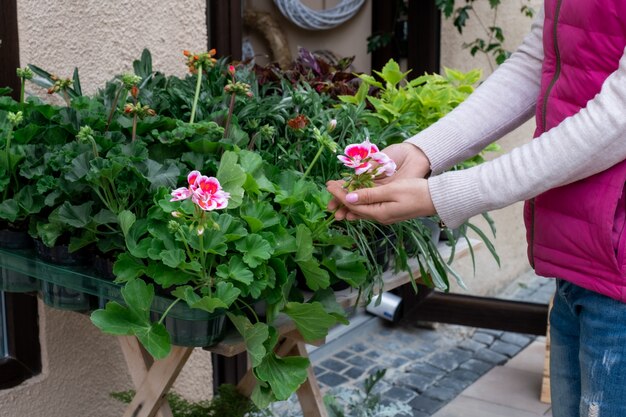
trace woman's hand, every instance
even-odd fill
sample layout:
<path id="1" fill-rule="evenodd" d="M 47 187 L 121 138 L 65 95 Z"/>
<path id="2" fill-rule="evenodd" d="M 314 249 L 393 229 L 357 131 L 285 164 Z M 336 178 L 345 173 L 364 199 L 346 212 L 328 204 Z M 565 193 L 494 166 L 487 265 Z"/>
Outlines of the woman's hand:
<path id="1" fill-rule="evenodd" d="M 327 189 L 334 197 L 334 203 L 344 205 L 335 214 L 336 220 L 350 220 L 365 219 L 374 220 L 383 224 L 390 224 L 418 217 L 434 215 L 436 212 L 430 196 L 427 180 L 423 178 L 403 178 L 382 185 L 358 190 L 349 193 L 343 187 L 344 181 L 327 181 Z"/>
<path id="2" fill-rule="evenodd" d="M 402 143 L 392 145 L 382 150 L 388 156 L 397 164 L 397 170 L 394 175 L 377 180 L 374 188 L 357 190 L 349 195 L 343 187 L 343 181 L 329 181 L 326 186 L 334 197 L 328 204 L 328 209 L 335 212 L 336 220 L 372 219 L 384 224 L 388 224 L 420 216 L 436 214 L 428 189 L 427 181 L 423 178 L 430 173 L 430 163 L 425 154 L 417 147 L 409 143 Z"/>

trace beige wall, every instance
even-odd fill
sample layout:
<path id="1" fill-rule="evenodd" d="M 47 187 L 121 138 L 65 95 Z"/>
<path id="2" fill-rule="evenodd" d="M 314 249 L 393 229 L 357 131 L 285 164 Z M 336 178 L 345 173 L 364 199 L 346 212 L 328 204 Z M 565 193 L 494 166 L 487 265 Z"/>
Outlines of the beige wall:
<path id="1" fill-rule="evenodd" d="M 87 93 L 93 93 L 116 74 L 132 70 L 132 60 L 139 58 L 143 48 L 151 49 L 154 68 L 169 74 L 185 75 L 186 69 L 182 49 L 206 50 L 207 37 L 205 15 L 205 0 L 178 0 L 174 2 L 157 2 L 146 0 L 103 1 L 45 0 L 17 0 L 21 63 L 22 67 L 30 62 L 62 77 L 70 77 L 75 66 L 79 68 L 83 90 Z M 42 374 L 13 389 L 0 390 L 0 417 L 110 417 L 122 415 L 123 406 L 109 397 L 109 393 L 132 388 L 119 345 L 114 337 L 103 334 L 91 324 L 87 316 L 50 309 L 42 305 L 40 309 L 40 323 L 43 361 L 44 365 Z M 210 399 L 212 391 L 212 373 L 209 353 L 196 348 L 173 389 L 191 400 Z M 37 93 L 37 87 L 31 87 L 31 92 Z"/>

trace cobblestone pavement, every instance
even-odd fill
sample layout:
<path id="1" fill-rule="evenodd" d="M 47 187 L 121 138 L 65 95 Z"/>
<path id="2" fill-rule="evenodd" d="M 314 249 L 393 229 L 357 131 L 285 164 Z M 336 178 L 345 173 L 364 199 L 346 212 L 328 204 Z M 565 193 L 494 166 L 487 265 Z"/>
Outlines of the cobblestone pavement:
<path id="1" fill-rule="evenodd" d="M 323 392 L 336 390 L 342 387 L 358 387 L 366 377 L 379 369 L 387 369 L 385 376 L 374 388 L 384 401 L 399 401 L 410 405 L 414 417 L 431 416 L 494 366 L 502 365 L 537 338 L 532 335 L 461 326 L 438 324 L 423 326 L 402 322 L 396 325 L 390 325 L 378 318 L 373 318 L 354 330 L 312 352 L 311 359 Z M 554 281 L 538 277 L 530 271 L 514 282 L 498 297 L 547 304 L 554 293 Z M 279 416 L 301 416 L 296 397 L 277 405 L 274 411 Z"/>

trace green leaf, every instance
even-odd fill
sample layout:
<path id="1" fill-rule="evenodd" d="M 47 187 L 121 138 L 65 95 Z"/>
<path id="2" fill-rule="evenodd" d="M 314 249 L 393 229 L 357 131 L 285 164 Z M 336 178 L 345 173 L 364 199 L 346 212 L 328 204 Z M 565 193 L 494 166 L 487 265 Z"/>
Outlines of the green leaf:
<path id="1" fill-rule="evenodd" d="M 149 159 L 145 161 L 144 177 L 150 182 L 150 191 L 154 191 L 162 187 L 172 189 L 176 187 L 177 180 L 180 175 L 180 170 L 175 164 L 171 163 L 167 165 L 163 165 L 155 161 Z"/>
<path id="2" fill-rule="evenodd" d="M 251 284 L 254 280 L 254 275 L 242 260 L 241 257 L 234 256 L 229 260 L 228 265 L 222 264 L 218 266 L 216 272 L 217 276 L 225 280 L 237 281 L 245 285 Z"/>
<path id="3" fill-rule="evenodd" d="M 310 363 L 307 358 L 299 357 L 278 357 L 275 353 L 270 353 L 265 357 L 260 365 L 254 368 L 254 372 L 259 380 L 267 382 L 275 396 L 280 401 L 288 399 L 292 393 L 296 391 L 307 378 L 307 373 Z"/>
<path id="4" fill-rule="evenodd" d="M 105 309 L 98 309 L 91 314 L 91 322 L 102 331 L 109 334 L 116 335 L 134 335 L 148 324 L 142 322 L 140 318 L 136 316 L 127 308 L 114 301 L 107 303 Z"/>
<path id="5" fill-rule="evenodd" d="M 128 210 L 124 210 L 118 214 L 118 222 L 120 225 L 124 236 L 128 235 L 130 229 L 135 222 L 136 218 L 135 214 Z"/>
<path id="6" fill-rule="evenodd" d="M 274 210 L 271 204 L 262 200 L 261 202 L 256 202 L 242 206 L 240 210 L 241 217 L 248 223 L 250 230 L 254 233 L 277 224 L 280 222 L 280 216 L 278 212 Z"/>
<path id="7" fill-rule="evenodd" d="M 19 214 L 19 206 L 17 202 L 13 199 L 8 199 L 0 202 L 0 218 L 4 219 L 10 222 L 14 222 L 17 218 Z"/>
<path id="8" fill-rule="evenodd" d="M 165 250 L 160 253 L 161 260 L 164 264 L 172 268 L 177 268 L 180 264 L 184 262 L 186 258 L 186 253 L 181 249 L 168 249 L 170 250 Z"/>
<path id="9" fill-rule="evenodd" d="M 222 156 L 219 168 L 217 172 L 216 177 L 225 191 L 230 193 L 230 198 L 228 203 L 228 207 L 230 209 L 239 207 L 242 203 L 244 191 L 243 187 L 242 187 L 246 180 L 246 174 L 243 170 L 237 163 L 237 154 L 231 151 L 226 151 Z"/>
<path id="10" fill-rule="evenodd" d="M 159 323 L 152 323 L 148 329 L 136 334 L 137 337 L 147 351 L 156 359 L 162 359 L 168 356 L 171 350 L 170 336 L 163 324 Z"/>
<path id="11" fill-rule="evenodd" d="M 101 209 L 94 217 L 93 219 L 95 223 L 99 225 L 110 224 L 117 224 L 118 222 L 118 217 L 111 211 L 107 209 Z"/>
<path id="12" fill-rule="evenodd" d="M 170 268 L 159 262 L 150 263 L 145 273 L 154 280 L 158 284 L 164 288 L 168 288 L 173 285 L 184 285 L 193 279 L 193 276 L 179 269 Z"/>
<path id="13" fill-rule="evenodd" d="M 232 283 L 218 282 L 216 286 L 215 296 L 222 300 L 228 307 L 237 299 L 240 294 L 240 290 L 234 287 Z"/>
<path id="14" fill-rule="evenodd" d="M 235 242 L 236 249 L 243 254 L 243 261 L 252 268 L 256 267 L 264 261 L 269 259 L 273 252 L 271 245 L 264 239 L 260 236 L 256 234 L 251 234 Z"/>
<path id="15" fill-rule="evenodd" d="M 138 259 L 126 253 L 122 253 L 117 258 L 117 259 L 113 265 L 113 272 L 118 282 L 123 282 L 132 280 L 141 276 L 146 273 L 146 265 Z"/>
<path id="16" fill-rule="evenodd" d="M 251 360 L 252 367 L 256 367 L 261 364 L 262 361 L 267 353 L 264 343 L 269 337 L 269 330 L 267 324 L 263 323 L 256 323 L 253 325 L 248 318 L 242 315 L 235 315 L 231 313 L 227 313 L 229 318 L 238 331 L 243 336 L 246 346 L 246 350 Z"/>
<path id="17" fill-rule="evenodd" d="M 130 310 L 140 319 L 149 320 L 150 307 L 154 296 L 154 288 L 151 284 L 147 284 L 141 279 L 136 279 L 128 282 L 126 284 L 121 290 L 122 295 Z"/>
<path id="18" fill-rule="evenodd" d="M 318 302 L 308 303 L 289 302 L 282 311 L 291 318 L 301 334 L 306 341 L 312 341 L 322 339 L 327 336 L 329 329 L 337 323 L 337 319 L 326 312 L 322 304 Z"/>
<path id="19" fill-rule="evenodd" d="M 295 257 L 296 262 L 306 262 L 312 260 L 313 248 L 312 234 L 310 229 L 305 225 L 299 224 L 296 229 L 296 243 L 297 249 Z"/>
<path id="20" fill-rule="evenodd" d="M 312 259 L 297 262 L 302 272 L 305 277 L 307 285 L 311 290 L 315 291 L 320 289 L 327 288 L 330 284 L 330 279 L 329 275 L 327 271 L 321 268 L 319 263 L 316 259 Z"/>
<path id="21" fill-rule="evenodd" d="M 82 228 L 89 224 L 91 220 L 91 209 L 94 201 L 89 201 L 80 205 L 73 205 L 66 201 L 50 215 L 50 220 L 69 225 L 76 228 Z"/>

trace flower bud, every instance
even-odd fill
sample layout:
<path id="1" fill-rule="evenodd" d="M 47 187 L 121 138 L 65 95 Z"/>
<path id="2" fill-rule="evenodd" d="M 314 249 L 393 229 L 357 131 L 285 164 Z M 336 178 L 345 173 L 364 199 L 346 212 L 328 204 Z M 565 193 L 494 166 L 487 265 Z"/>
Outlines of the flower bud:
<path id="1" fill-rule="evenodd" d="M 34 74 L 32 70 L 28 67 L 23 67 L 25 68 L 18 68 L 16 69 L 16 73 L 19 78 L 30 80 L 34 77 Z"/>
<path id="2" fill-rule="evenodd" d="M 189 57 L 191 54 L 189 50 L 183 50 L 183 55 L 187 57 Z"/>
<path id="3" fill-rule="evenodd" d="M 23 120 L 23 112 L 19 111 L 15 113 L 11 112 L 8 112 L 7 117 L 8 120 L 14 127 L 20 124 Z"/>
<path id="4" fill-rule="evenodd" d="M 134 84 L 131 88 L 130 92 L 131 96 L 135 98 L 136 99 L 138 97 L 139 91 L 138 87 L 135 85 Z"/>
<path id="5" fill-rule="evenodd" d="M 183 215 L 179 212 L 177 211 L 173 211 L 172 210 L 171 215 L 176 218 L 179 218 Z"/>
<path id="6" fill-rule="evenodd" d="M 328 125 L 328 132 L 332 132 L 336 127 L 337 123 L 337 120 L 335 119 L 331 119 Z"/>
<path id="7" fill-rule="evenodd" d="M 235 73 L 235 67 L 232 65 L 231 64 L 228 68 L 228 72 L 232 75 L 236 74 Z"/>
<path id="8" fill-rule="evenodd" d="M 180 228 L 180 224 L 176 221 L 174 220 L 170 220 L 168 223 L 168 227 L 169 231 L 173 233 L 177 232 Z"/>
<path id="9" fill-rule="evenodd" d="M 204 234 L 204 230 L 205 232 L 204 226 L 198 226 L 197 230 L 197 234 L 198 236 L 202 236 Z"/>

